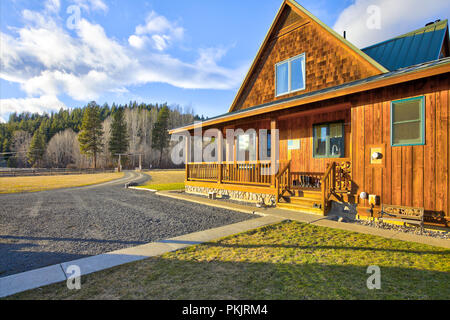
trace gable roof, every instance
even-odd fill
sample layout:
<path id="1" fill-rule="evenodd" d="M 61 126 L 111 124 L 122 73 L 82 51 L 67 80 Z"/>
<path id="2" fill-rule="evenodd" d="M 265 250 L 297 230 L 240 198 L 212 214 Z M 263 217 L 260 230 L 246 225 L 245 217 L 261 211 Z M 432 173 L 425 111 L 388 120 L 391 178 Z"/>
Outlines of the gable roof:
<path id="1" fill-rule="evenodd" d="M 410 66 L 439 59 L 442 48 L 445 42 L 445 37 L 448 37 L 448 19 L 442 21 L 438 21 L 419 29 L 362 49 L 363 51 L 391 71 Z"/>
<path id="2" fill-rule="evenodd" d="M 315 22 L 343 44 L 346 47 L 352 51 L 363 60 L 369 63 L 373 68 L 381 73 L 384 73 L 390 71 L 375 60 L 355 46 L 318 19 L 294 0 L 284 0 L 279 9 L 269 29 L 263 42 L 260 47 L 256 56 L 233 101 L 229 111 L 230 112 L 234 111 L 239 98 L 241 95 L 256 67 L 257 63 L 268 43 L 280 18 L 285 7 L 288 6 L 298 13 L 305 15 Z"/>

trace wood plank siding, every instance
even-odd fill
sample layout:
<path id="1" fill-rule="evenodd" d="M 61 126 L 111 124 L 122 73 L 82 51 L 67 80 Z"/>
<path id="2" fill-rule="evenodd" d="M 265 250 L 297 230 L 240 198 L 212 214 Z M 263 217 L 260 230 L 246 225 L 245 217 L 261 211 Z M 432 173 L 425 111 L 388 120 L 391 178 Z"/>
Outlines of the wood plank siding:
<path id="1" fill-rule="evenodd" d="M 444 216 L 450 221 L 449 189 L 450 185 L 449 160 L 449 138 L 450 134 L 449 115 L 449 91 L 450 85 L 448 75 L 443 75 L 377 90 L 373 92 L 362 93 L 354 97 L 354 104 L 351 111 L 352 125 L 352 143 L 353 181 L 358 187 L 358 192 L 363 192 L 379 195 L 382 203 L 405 206 L 424 207 L 428 215 Z M 419 96 L 425 96 L 425 144 L 412 146 L 391 146 L 390 136 L 391 122 L 390 105 L 392 101 Z M 385 164 L 381 167 L 370 166 L 370 150 L 366 147 L 372 144 L 385 144 Z M 368 207 L 367 200 L 358 200 L 360 207 Z"/>
<path id="2" fill-rule="evenodd" d="M 337 111 L 325 113 L 317 113 L 312 115 L 291 117 L 278 122 L 280 133 L 280 160 L 285 161 L 291 160 L 291 170 L 295 172 L 326 172 L 327 164 L 340 159 L 332 158 L 313 158 L 313 125 L 321 123 L 342 121 L 344 123 L 345 137 L 345 158 L 350 158 L 351 120 L 351 113 L 350 109 L 345 109 Z M 288 151 L 288 140 L 296 140 L 300 140 L 300 148 L 295 150 Z"/>

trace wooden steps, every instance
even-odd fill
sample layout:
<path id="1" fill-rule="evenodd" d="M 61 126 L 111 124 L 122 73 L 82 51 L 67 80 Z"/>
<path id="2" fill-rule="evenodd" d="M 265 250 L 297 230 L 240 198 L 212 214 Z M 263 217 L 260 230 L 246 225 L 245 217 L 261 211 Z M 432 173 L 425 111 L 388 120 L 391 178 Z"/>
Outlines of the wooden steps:
<path id="1" fill-rule="evenodd" d="M 280 201 L 278 202 L 277 207 L 281 208 L 315 214 L 323 215 L 323 210 L 321 207 L 321 192 L 313 190 L 297 190 L 294 192 L 292 192 L 293 196 L 288 196 L 286 195 L 282 196 Z"/>

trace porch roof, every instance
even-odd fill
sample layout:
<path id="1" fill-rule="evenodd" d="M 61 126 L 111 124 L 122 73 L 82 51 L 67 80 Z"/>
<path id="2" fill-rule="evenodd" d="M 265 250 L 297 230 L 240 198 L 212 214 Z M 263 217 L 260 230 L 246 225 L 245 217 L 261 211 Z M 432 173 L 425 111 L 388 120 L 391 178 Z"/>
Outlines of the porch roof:
<path id="1" fill-rule="evenodd" d="M 363 79 L 328 88 L 291 97 L 271 102 L 240 110 L 230 112 L 211 118 L 199 123 L 194 123 L 181 127 L 175 128 L 169 131 L 170 134 L 181 133 L 185 131 L 192 130 L 196 127 L 204 127 L 262 114 L 299 106 L 356 93 L 366 91 L 400 83 L 450 72 L 450 57 L 428 62 L 404 68 Z"/>

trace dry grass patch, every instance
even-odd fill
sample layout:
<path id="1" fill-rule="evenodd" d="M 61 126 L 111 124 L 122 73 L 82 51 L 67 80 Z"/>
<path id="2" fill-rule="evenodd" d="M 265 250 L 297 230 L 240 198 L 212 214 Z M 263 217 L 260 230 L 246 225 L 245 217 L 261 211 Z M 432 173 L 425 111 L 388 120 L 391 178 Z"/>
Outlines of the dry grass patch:
<path id="1" fill-rule="evenodd" d="M 446 249 L 358 233 L 289 221 L 257 229 L 211 242 L 114 268 L 82 277 L 82 290 L 68 290 L 65 283 L 57 284 L 16 295 L 10 299 L 222 299 L 450 299 L 450 251 Z M 366 285 L 368 265 L 378 265 L 381 270 L 381 290 L 369 290 Z"/>
<path id="2" fill-rule="evenodd" d="M 0 178 L 0 193 L 34 192 L 39 191 L 63 188 L 86 186 L 105 182 L 117 179 L 123 177 L 124 173 L 106 173 L 90 174 L 68 175 L 41 176 L 23 177 L 6 177 Z"/>

